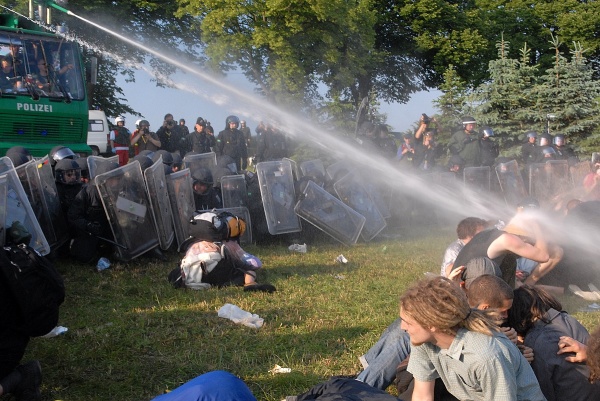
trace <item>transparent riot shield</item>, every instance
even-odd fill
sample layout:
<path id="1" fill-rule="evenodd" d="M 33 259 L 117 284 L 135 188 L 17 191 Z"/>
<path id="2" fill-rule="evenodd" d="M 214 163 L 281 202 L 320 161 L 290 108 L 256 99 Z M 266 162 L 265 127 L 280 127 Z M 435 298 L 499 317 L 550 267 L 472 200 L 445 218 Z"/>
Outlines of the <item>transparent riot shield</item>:
<path id="1" fill-rule="evenodd" d="M 355 174 L 349 173 L 341 179 L 334 183 L 334 188 L 340 200 L 366 218 L 364 226 L 361 232 L 361 237 L 366 241 L 370 241 L 386 227 L 386 222 L 375 204 L 362 184 L 360 177 Z"/>
<path id="2" fill-rule="evenodd" d="M 231 175 L 222 177 L 221 182 L 221 191 L 224 208 L 248 207 L 248 192 L 246 184 L 246 180 L 244 175 Z"/>
<path id="3" fill-rule="evenodd" d="M 247 207 L 242 207 L 227 207 L 229 208 L 215 209 L 215 213 L 219 213 L 225 211 L 231 213 L 236 216 L 244 220 L 246 224 L 246 229 L 244 234 L 240 238 L 240 244 L 252 244 L 252 229 L 250 213 Z"/>
<path id="4" fill-rule="evenodd" d="M 6 231 L 16 222 L 20 222 L 32 236 L 29 245 L 42 255 L 47 255 L 50 251 L 50 247 L 32 208 L 24 189 L 14 168 L 11 161 L 7 156 L 0 158 L 0 175 L 4 184 L 5 189 L 3 189 L 4 197 L 0 203 L 5 206 L 2 212 L 4 217 L 3 224 L 3 231 L 4 239 L 7 240 L 6 235 Z"/>
<path id="5" fill-rule="evenodd" d="M 309 181 L 302 194 L 301 198 L 296 205 L 294 210 L 296 214 L 330 236 L 345 245 L 350 246 L 356 243 L 366 221 L 365 217 L 348 206 L 331 194 L 313 182 Z"/>
<path id="6" fill-rule="evenodd" d="M 120 260 L 129 261 L 156 247 L 159 243 L 150 203 L 148 198 L 140 165 L 138 161 L 134 161 L 126 165 L 96 176 L 95 181 L 115 240 L 120 246 L 116 247 Z"/>
<path id="7" fill-rule="evenodd" d="M 287 161 L 271 161 L 258 163 L 256 167 L 269 234 L 274 235 L 301 231 L 301 224 L 299 219 L 294 211 L 295 199 L 295 191 L 291 164 Z"/>
<path id="8" fill-rule="evenodd" d="M 107 158 L 100 156 L 88 156 L 87 161 L 89 172 L 90 181 L 94 180 L 97 175 L 103 174 L 110 170 L 114 165 L 114 163 L 119 163 L 118 156 L 112 156 Z"/>
<path id="9" fill-rule="evenodd" d="M 533 197 L 539 200 L 539 195 L 545 195 L 548 191 L 548 185 L 545 168 L 546 167 L 545 163 L 533 163 L 528 166 L 529 194 Z"/>
<path id="10" fill-rule="evenodd" d="M 467 167 L 463 169 L 464 184 L 467 188 L 476 193 L 489 193 L 491 188 L 490 170 L 490 166 L 483 166 L 479 167 Z"/>
<path id="11" fill-rule="evenodd" d="M 553 197 L 564 194 L 573 189 L 572 182 L 569 173 L 569 166 L 567 160 L 551 160 L 546 162 L 546 166 L 548 185 L 550 191 L 549 195 Z"/>
<path id="12" fill-rule="evenodd" d="M 183 160 L 185 165 L 190 171 L 193 176 L 196 170 L 201 167 L 205 167 L 209 169 L 214 178 L 217 165 L 216 153 L 212 152 L 208 153 L 198 154 L 194 154 L 186 155 Z"/>
<path id="13" fill-rule="evenodd" d="M 565 194 L 572 189 L 572 184 L 569 175 L 569 168 L 567 160 L 551 160 L 544 163 L 537 163 L 529 166 L 529 179 L 530 195 L 536 198 L 542 206 L 547 206 L 551 204 L 553 199 L 560 195 Z"/>
<path id="14" fill-rule="evenodd" d="M 282 161 L 286 161 L 289 162 L 292 168 L 294 179 L 296 181 L 300 179 L 302 174 L 301 173 L 299 169 L 298 164 L 294 160 L 287 158 L 282 158 Z"/>
<path id="15" fill-rule="evenodd" d="M 369 194 L 384 219 L 387 219 L 391 217 L 391 205 L 393 189 L 393 186 L 387 181 L 389 178 L 383 176 L 375 171 L 366 168 L 358 174 L 362 177 L 361 181 L 365 189 Z"/>
<path id="16" fill-rule="evenodd" d="M 334 182 L 344 177 L 347 173 L 356 171 L 356 167 L 350 161 L 346 160 L 341 160 L 330 165 L 326 168 L 327 178 Z"/>
<path id="17" fill-rule="evenodd" d="M 166 250 L 170 247 L 175 237 L 175 233 L 173 225 L 173 215 L 167 186 L 167 182 L 162 161 L 162 157 L 155 163 L 144 171 L 146 186 L 152 212 L 154 216 L 154 221 L 156 225 L 156 230 L 159 236 L 159 241 L 161 249 Z"/>
<path id="18" fill-rule="evenodd" d="M 300 169 L 302 177 L 320 177 L 325 178 L 325 168 L 322 161 L 319 158 L 314 160 L 304 161 L 300 163 Z"/>
<path id="19" fill-rule="evenodd" d="M 518 164 L 516 160 L 512 160 L 505 163 L 499 163 L 495 168 L 498 179 L 503 196 L 507 205 L 512 208 L 516 208 L 519 202 L 528 195 L 523 180 L 523 178 L 519 170 Z"/>
<path id="20" fill-rule="evenodd" d="M 45 156 L 42 160 L 32 160 L 16 168 L 16 171 L 38 221 L 49 245 L 52 249 L 56 249 L 69 240 L 69 235 L 67 225 L 66 216 L 64 216 L 58 195 L 56 186 L 50 165 L 47 162 L 49 157 Z"/>
<path id="21" fill-rule="evenodd" d="M 173 219 L 173 224 L 178 246 L 178 251 L 181 251 L 181 246 L 189 236 L 188 223 L 194 214 L 195 206 L 194 198 L 192 190 L 192 180 L 189 168 L 173 173 L 167 176 L 167 187 L 169 194 Z"/>
<path id="22" fill-rule="evenodd" d="M 592 171 L 591 168 L 590 162 L 586 161 L 583 161 L 569 166 L 571 181 L 574 188 L 582 188 L 585 177 Z"/>

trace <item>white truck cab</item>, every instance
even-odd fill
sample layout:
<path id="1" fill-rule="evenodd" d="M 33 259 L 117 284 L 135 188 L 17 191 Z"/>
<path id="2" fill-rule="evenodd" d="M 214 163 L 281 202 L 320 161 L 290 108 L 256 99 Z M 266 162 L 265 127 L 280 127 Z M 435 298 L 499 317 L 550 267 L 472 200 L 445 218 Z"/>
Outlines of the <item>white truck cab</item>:
<path id="1" fill-rule="evenodd" d="M 104 111 L 98 110 L 89 110 L 88 135 L 87 143 L 92 150 L 92 155 L 104 155 L 111 152 L 109 145 L 110 128 L 109 123 L 105 114 Z"/>

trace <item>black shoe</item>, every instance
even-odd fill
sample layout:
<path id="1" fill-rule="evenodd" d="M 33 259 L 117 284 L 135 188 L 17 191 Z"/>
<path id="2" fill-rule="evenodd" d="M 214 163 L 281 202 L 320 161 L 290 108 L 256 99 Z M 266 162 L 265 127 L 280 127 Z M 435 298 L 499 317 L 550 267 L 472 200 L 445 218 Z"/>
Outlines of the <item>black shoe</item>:
<path id="1" fill-rule="evenodd" d="M 244 291 L 251 291 L 249 292 L 258 291 L 272 293 L 276 291 L 276 289 L 273 285 L 269 284 L 259 284 L 253 283 L 255 284 L 245 285 L 244 287 Z"/>
<path id="2" fill-rule="evenodd" d="M 22 378 L 18 386 L 14 392 L 17 401 L 41 401 L 41 394 L 40 387 L 42 379 L 41 367 L 39 361 L 35 360 L 27 363 L 16 368 L 21 374 Z"/>

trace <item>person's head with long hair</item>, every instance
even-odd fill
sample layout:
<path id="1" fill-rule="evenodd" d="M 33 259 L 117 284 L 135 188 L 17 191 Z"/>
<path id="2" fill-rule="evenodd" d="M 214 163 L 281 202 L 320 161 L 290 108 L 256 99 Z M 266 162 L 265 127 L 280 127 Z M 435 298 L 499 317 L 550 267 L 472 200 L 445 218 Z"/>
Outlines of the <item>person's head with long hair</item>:
<path id="1" fill-rule="evenodd" d="M 513 328 L 521 335 L 525 335 L 533 326 L 537 320 L 545 321 L 548 310 L 553 309 L 560 311 L 562 310 L 562 305 L 555 297 L 539 287 L 526 285 L 523 285 L 514 291 L 513 304 L 508 314 L 508 326 Z"/>
<path id="2" fill-rule="evenodd" d="M 459 286 L 446 278 L 440 276 L 436 276 L 418 282 L 409 288 L 400 298 L 400 307 L 402 313 L 409 316 L 422 327 L 428 329 L 435 327 L 438 332 L 453 335 L 461 328 L 490 335 L 498 329 L 492 318 L 492 313 L 471 308 L 464 292 Z"/>
<path id="3" fill-rule="evenodd" d="M 600 325 L 590 336 L 587 343 L 587 365 L 590 370 L 590 375 L 589 379 L 591 383 L 593 383 L 600 380 Z"/>

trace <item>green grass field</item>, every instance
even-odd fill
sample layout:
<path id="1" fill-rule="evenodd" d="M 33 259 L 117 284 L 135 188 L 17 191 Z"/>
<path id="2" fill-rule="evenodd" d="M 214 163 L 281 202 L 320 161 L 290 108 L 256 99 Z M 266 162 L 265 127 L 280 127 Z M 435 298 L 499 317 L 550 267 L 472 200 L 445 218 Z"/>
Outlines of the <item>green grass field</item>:
<path id="1" fill-rule="evenodd" d="M 308 253 L 291 253 L 285 244 L 244 247 L 262 260 L 264 267 L 259 274 L 259 281 L 273 283 L 278 292 L 270 294 L 244 292 L 238 287 L 200 291 L 173 289 L 167 280 L 167 274 L 178 263 L 179 255 L 171 253 L 167 264 L 143 257 L 128 264 L 113 264 L 110 269 L 99 273 L 90 267 L 57 261 L 57 268 L 64 275 L 67 293 L 59 324 L 70 329 L 66 334 L 50 339 L 36 338 L 31 341 L 25 359 L 40 359 L 44 373 L 43 400 L 85 401 L 100 400 L 131 401 L 148 400 L 203 373 L 218 369 L 230 371 L 243 379 L 259 400 L 279 401 L 287 395 L 298 394 L 333 375 L 355 375 L 360 369 L 358 357 L 376 342 L 381 332 L 398 315 L 398 298 L 404 289 L 428 271 L 438 273 L 444 249 L 456 237 L 452 228 L 411 228 L 396 236 L 348 248 L 330 241 L 308 244 Z M 217 310 L 226 303 L 232 303 L 265 319 L 261 329 L 248 328 L 217 316 Z M 600 323 L 600 313 L 576 312 L 587 303 L 566 295 L 563 299 L 566 308 L 591 329 Z M 277 364 L 291 369 L 291 373 L 272 375 L 269 371 Z M 333 261 L 341 253 L 349 260 L 345 266 Z"/>

